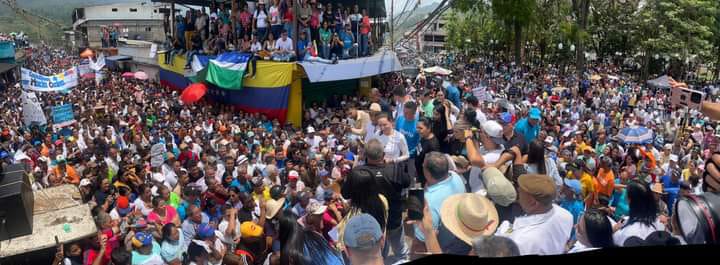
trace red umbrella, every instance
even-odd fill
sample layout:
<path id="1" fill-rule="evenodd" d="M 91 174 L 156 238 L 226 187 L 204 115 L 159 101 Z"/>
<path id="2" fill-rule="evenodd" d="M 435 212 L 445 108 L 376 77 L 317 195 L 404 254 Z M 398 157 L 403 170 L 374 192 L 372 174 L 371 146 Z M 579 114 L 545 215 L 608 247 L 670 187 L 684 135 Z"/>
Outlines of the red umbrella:
<path id="1" fill-rule="evenodd" d="M 139 72 L 135 72 L 134 75 L 135 78 L 141 80 L 146 80 L 148 79 L 148 75 L 145 72 L 141 71 L 137 71 Z"/>
<path id="2" fill-rule="evenodd" d="M 126 72 L 122 74 L 122 77 L 127 78 L 134 78 L 135 76 L 136 75 L 132 72 Z"/>
<path id="3" fill-rule="evenodd" d="M 188 86 L 188 87 L 184 89 L 180 97 L 181 101 L 186 104 L 191 104 L 198 101 L 205 95 L 207 91 L 207 87 L 205 84 L 201 83 L 195 83 Z"/>

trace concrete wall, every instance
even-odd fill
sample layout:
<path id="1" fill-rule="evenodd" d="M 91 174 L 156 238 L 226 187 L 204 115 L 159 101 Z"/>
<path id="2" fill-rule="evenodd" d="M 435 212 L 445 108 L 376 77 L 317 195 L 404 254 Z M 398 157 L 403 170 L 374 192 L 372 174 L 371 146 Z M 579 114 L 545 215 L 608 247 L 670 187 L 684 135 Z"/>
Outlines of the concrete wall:
<path id="1" fill-rule="evenodd" d="M 89 21 L 82 25 L 82 26 L 87 28 L 87 35 L 90 48 L 91 47 L 100 47 L 102 43 L 101 40 L 102 26 L 110 26 L 117 25 L 120 31 L 118 35 L 119 37 L 128 36 L 128 38 L 133 39 L 137 36 L 142 40 L 150 41 L 160 43 L 164 42 L 165 38 L 165 34 L 162 20 L 105 20 L 101 21 Z"/>
<path id="2" fill-rule="evenodd" d="M 155 5 L 149 1 L 141 3 L 122 3 L 107 5 L 84 7 L 84 18 L 88 20 L 132 20 L 163 19 L 163 14 L 159 12 L 160 5 Z"/>

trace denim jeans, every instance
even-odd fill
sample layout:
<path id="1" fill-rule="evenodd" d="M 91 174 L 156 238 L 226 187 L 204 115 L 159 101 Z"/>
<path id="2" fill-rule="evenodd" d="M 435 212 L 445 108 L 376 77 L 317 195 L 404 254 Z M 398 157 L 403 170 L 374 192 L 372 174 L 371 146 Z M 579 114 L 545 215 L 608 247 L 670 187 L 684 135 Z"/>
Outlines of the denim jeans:
<path id="1" fill-rule="evenodd" d="M 368 41 L 368 34 L 360 34 L 360 57 L 368 56 L 369 52 Z"/>
<path id="2" fill-rule="evenodd" d="M 306 53 L 303 59 L 303 62 L 316 62 L 328 64 L 332 64 L 332 60 L 324 59 L 323 58 L 310 56 L 310 54 L 308 53 Z"/>
<path id="3" fill-rule="evenodd" d="M 409 249 L 404 239 L 405 238 L 404 227 L 403 225 L 398 226 L 400 227 L 391 230 L 387 229 L 387 238 L 382 253 L 384 258 L 388 258 L 389 250 L 392 246 L 394 256 L 394 260 L 390 261 L 385 264 L 392 264 L 400 260 L 409 260 Z"/>
<path id="4" fill-rule="evenodd" d="M 289 37 L 292 38 L 293 38 L 293 28 L 292 23 L 285 23 L 283 27 L 285 31 L 287 31 Z M 279 38 L 277 35 L 276 38 Z"/>
<path id="5" fill-rule="evenodd" d="M 271 31 L 275 40 L 279 39 L 280 37 L 280 35 L 284 26 L 281 24 L 279 25 L 272 25 L 271 27 Z"/>
<path id="6" fill-rule="evenodd" d="M 330 45 L 326 43 L 323 43 L 322 46 L 322 55 L 321 57 L 325 59 L 330 59 Z"/>
<path id="7" fill-rule="evenodd" d="M 257 38 L 261 43 L 264 42 L 267 34 L 267 27 L 263 28 L 257 28 Z"/>

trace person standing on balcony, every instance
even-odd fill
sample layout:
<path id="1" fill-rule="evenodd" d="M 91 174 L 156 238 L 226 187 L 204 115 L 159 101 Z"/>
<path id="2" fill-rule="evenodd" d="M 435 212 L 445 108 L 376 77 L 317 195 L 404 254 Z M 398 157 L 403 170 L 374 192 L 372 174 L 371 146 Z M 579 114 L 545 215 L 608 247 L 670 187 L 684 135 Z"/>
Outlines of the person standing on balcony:
<path id="1" fill-rule="evenodd" d="M 359 30 L 360 34 L 360 56 L 368 56 L 369 54 L 369 43 L 370 23 L 370 19 L 367 13 L 367 9 L 362 9 L 362 19 L 361 21 Z"/>

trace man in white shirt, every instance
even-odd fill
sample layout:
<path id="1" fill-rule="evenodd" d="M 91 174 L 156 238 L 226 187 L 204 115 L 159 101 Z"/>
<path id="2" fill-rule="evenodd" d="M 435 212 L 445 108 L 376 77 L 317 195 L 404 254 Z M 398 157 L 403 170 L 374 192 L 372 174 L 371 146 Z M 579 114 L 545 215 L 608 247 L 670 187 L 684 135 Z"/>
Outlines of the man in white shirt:
<path id="1" fill-rule="evenodd" d="M 276 41 L 273 54 L 273 59 L 277 61 L 288 61 L 294 57 L 294 44 L 292 39 L 288 37 L 288 33 L 286 30 L 282 30 L 281 38 Z"/>
<path id="2" fill-rule="evenodd" d="M 306 130 L 307 132 L 306 139 L 305 137 L 305 142 L 310 146 L 310 150 L 315 153 L 316 153 L 320 150 L 318 148 L 320 143 L 323 139 L 321 137 L 315 134 L 315 130 L 313 126 L 308 126 Z"/>
<path id="3" fill-rule="evenodd" d="M 555 184 L 550 177 L 545 175 L 527 174 L 519 176 L 518 183 L 518 202 L 523 210 L 528 215 L 516 218 L 512 225 L 507 221 L 503 222 L 497 230 L 496 235 L 509 237 L 517 244 L 521 255 L 555 255 L 565 253 L 567 243 L 570 237 L 573 226 L 573 218 L 571 213 L 559 206 L 553 203 L 557 192 Z"/>

